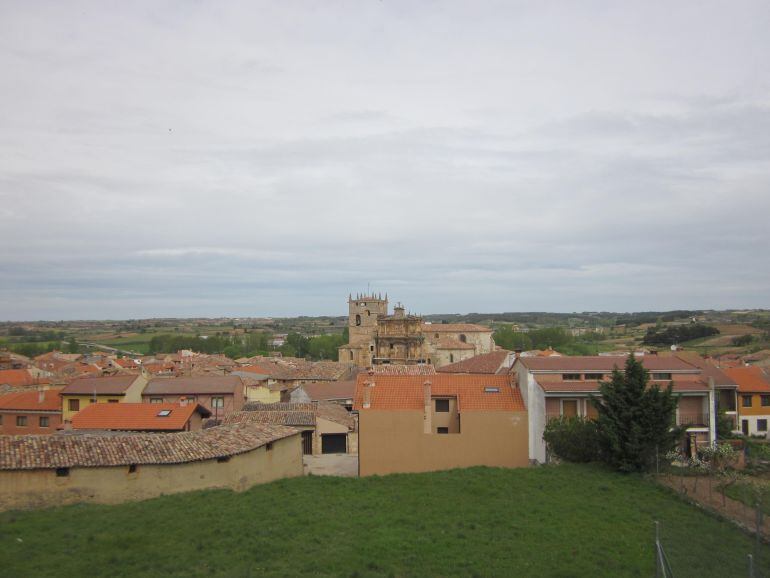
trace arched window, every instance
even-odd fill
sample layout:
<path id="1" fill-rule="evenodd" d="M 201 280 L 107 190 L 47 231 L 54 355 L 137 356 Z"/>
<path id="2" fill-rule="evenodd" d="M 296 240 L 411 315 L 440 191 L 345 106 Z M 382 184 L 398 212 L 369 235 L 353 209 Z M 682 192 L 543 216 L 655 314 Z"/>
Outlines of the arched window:
<path id="1" fill-rule="evenodd" d="M 459 335 L 459 339 L 462 343 L 466 343 L 467 341 L 466 335 L 462 334 Z"/>
<path id="2" fill-rule="evenodd" d="M 355 321 L 356 326 L 360 326 L 361 324 L 361 316 L 360 314 L 356 314 Z"/>
<path id="3" fill-rule="evenodd" d="M 367 309 L 366 311 L 366 315 L 369 316 L 370 316 L 370 310 Z"/>

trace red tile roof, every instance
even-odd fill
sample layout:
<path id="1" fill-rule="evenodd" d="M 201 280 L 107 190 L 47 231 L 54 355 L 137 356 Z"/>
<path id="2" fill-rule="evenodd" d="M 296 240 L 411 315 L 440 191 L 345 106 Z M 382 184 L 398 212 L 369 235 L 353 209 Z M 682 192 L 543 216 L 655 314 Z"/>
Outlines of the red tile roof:
<path id="1" fill-rule="evenodd" d="M 0 370 L 0 384 L 4 384 L 16 387 L 30 385 L 34 384 L 34 379 L 28 370 L 24 369 L 9 369 L 5 370 Z"/>
<path id="2" fill-rule="evenodd" d="M 477 355 L 468 359 L 440 367 L 438 370 L 441 373 L 465 373 L 488 374 L 494 374 L 499 371 L 503 372 L 509 369 L 502 366 L 511 352 L 504 350 L 498 350 L 485 354 Z"/>
<path id="3" fill-rule="evenodd" d="M 36 389 L 31 389 L 24 391 L 15 392 L 0 396 L 0 410 L 50 411 L 61 411 L 61 399 L 59 394 L 62 388 L 51 388 L 41 392 Z M 42 403 L 39 399 L 42 392 L 43 398 Z"/>
<path id="4" fill-rule="evenodd" d="M 184 430 L 189 420 L 196 411 L 203 417 L 209 417 L 212 413 L 198 404 L 188 404 L 184 405 L 169 403 L 154 404 L 134 403 L 100 403 L 89 405 L 72 417 L 72 429 L 94 429 L 136 431 L 179 431 Z M 165 416 L 160 416 L 161 412 L 170 412 Z"/>
<path id="5" fill-rule="evenodd" d="M 312 401 L 338 400 L 343 399 L 352 399 L 355 391 L 355 381 L 351 380 L 349 381 L 327 382 L 304 383 L 300 386 Z"/>
<path id="6" fill-rule="evenodd" d="M 239 388 L 243 388 L 243 382 L 239 376 L 202 376 L 196 377 L 154 378 L 149 381 L 142 394 L 144 396 L 158 394 L 176 395 L 195 394 L 208 394 L 217 393 L 234 394 Z"/>
<path id="7" fill-rule="evenodd" d="M 62 390 L 61 395 L 91 395 L 95 393 L 98 395 L 122 395 L 137 379 L 138 375 L 117 375 L 119 376 L 96 377 L 79 378 L 74 380 Z"/>
<path id="8" fill-rule="evenodd" d="M 509 375 L 438 374 L 431 376 L 370 376 L 366 374 L 359 374 L 357 381 L 354 408 L 360 411 L 369 411 L 363 408 L 364 384 L 372 381 L 375 385 L 371 389 L 371 410 L 424 410 L 423 384 L 427 381 L 431 381 L 431 396 L 457 396 L 459 411 L 502 411 L 521 412 L 526 410 L 519 388 L 513 386 Z M 497 388 L 499 392 L 487 392 L 484 388 Z"/>
<path id="9" fill-rule="evenodd" d="M 760 392 L 765 393 L 770 391 L 770 377 L 761 367 L 753 366 L 726 368 L 723 371 L 738 384 L 738 391 L 747 393 Z"/>
<path id="10" fill-rule="evenodd" d="M 198 431 L 173 433 L 122 433 L 112 434 L 82 433 L 47 435 L 0 436 L 0 470 L 41 469 L 50 469 L 62 467 L 93 467 L 138 464 L 174 464 L 206 460 L 235 455 L 253 450 L 274 441 L 299 434 L 297 430 L 277 425 L 240 424 L 240 425 L 220 426 Z"/>

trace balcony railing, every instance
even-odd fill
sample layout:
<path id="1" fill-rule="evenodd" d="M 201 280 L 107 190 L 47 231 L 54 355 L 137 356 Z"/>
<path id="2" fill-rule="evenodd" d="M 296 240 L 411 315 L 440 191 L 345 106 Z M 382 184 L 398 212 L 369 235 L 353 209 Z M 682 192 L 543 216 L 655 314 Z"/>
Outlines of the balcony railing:
<path id="1" fill-rule="evenodd" d="M 709 413 L 679 413 L 677 421 L 678 425 L 692 427 L 696 426 L 705 427 L 709 426 Z"/>

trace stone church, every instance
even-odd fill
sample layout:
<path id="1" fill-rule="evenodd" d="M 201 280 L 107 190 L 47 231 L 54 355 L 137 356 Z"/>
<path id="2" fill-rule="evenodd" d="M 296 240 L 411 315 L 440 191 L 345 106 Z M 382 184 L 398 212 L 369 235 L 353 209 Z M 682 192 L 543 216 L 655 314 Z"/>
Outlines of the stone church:
<path id="1" fill-rule="evenodd" d="M 388 297 L 380 294 L 365 295 L 359 294 L 354 298 L 349 295 L 349 344 L 339 347 L 339 362 L 353 363 L 362 368 L 380 364 L 432 364 L 437 367 L 464 360 L 477 355 L 491 352 L 496 348 L 492 337 L 493 329 L 473 324 L 435 324 L 424 322 L 420 316 L 409 314 L 401 304 L 395 305 L 392 316 L 388 310 Z"/>

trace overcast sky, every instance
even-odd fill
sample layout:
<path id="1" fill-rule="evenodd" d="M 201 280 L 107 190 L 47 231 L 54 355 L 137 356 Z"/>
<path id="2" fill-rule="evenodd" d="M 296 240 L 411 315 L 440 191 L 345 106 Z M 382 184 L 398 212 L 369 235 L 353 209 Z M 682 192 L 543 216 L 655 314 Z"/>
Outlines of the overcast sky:
<path id="1" fill-rule="evenodd" d="M 623 311 L 770 306 L 770 5 L 767 1 L 563 2 L 330 1 L 306 2 L 35 2 L 2 0 L 0 12 L 0 320 L 346 314 L 346 296 L 371 286 L 419 313 L 502 311 Z"/>

